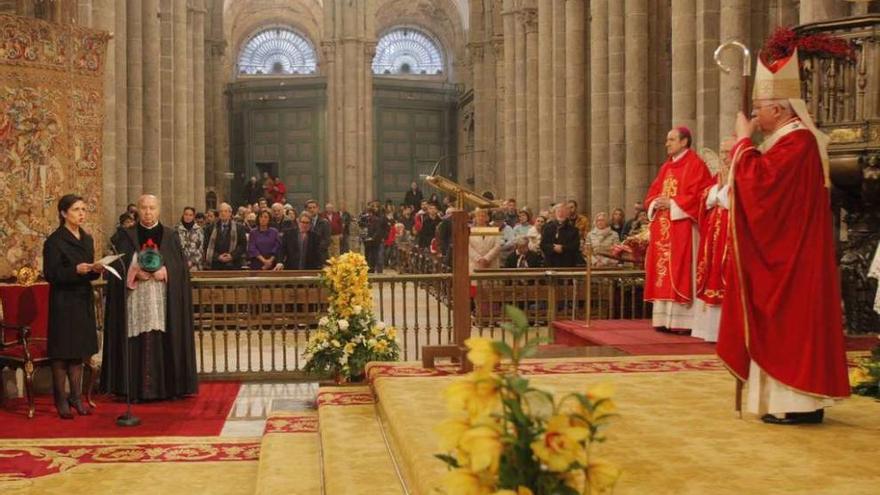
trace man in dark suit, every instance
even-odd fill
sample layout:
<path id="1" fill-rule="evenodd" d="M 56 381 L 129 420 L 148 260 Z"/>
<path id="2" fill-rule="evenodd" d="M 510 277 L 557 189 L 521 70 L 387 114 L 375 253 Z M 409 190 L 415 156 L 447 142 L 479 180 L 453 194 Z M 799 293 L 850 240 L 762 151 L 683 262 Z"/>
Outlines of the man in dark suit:
<path id="1" fill-rule="evenodd" d="M 205 242 L 205 255 L 203 259 L 209 270 L 238 270 L 244 266 L 247 243 L 245 228 L 232 218 L 232 207 L 226 203 L 222 203 L 218 209 L 219 219 L 213 224 L 206 227 L 204 236 Z"/>
<path id="2" fill-rule="evenodd" d="M 583 260 L 580 250 L 580 234 L 578 230 L 572 223 L 567 208 L 563 202 L 554 206 L 555 219 L 547 223 L 542 232 L 541 247 L 547 267 L 574 267 L 582 264 Z"/>
<path id="3" fill-rule="evenodd" d="M 274 270 L 317 270 L 323 268 L 323 261 L 320 256 L 320 238 L 311 230 L 312 218 L 305 212 L 298 217 L 298 227 L 285 231 L 282 237 L 282 244 L 279 259 L 279 263 L 275 266 Z"/>
<path id="4" fill-rule="evenodd" d="M 529 242 L 528 238 L 524 237 L 520 237 L 515 240 L 515 250 L 505 259 L 504 268 L 538 268 L 542 266 L 542 261 L 540 257 L 536 252 L 529 250 L 528 246 Z"/>
<path id="5" fill-rule="evenodd" d="M 331 240 L 331 228 L 330 224 L 326 219 L 322 218 L 317 201 L 312 199 L 305 202 L 306 212 L 310 215 L 311 221 L 311 230 L 313 235 L 317 237 L 318 241 L 320 258 L 320 267 L 323 267 L 329 257 L 329 248 Z"/>

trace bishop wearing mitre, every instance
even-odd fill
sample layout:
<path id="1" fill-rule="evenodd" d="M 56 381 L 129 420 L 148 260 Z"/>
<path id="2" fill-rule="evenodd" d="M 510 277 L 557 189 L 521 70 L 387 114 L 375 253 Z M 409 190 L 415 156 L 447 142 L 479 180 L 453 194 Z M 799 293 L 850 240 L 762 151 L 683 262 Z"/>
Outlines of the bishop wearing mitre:
<path id="1" fill-rule="evenodd" d="M 840 302 L 841 296 L 833 236 L 829 188 L 828 137 L 817 130 L 801 98 L 797 51 L 788 57 L 769 63 L 759 60 L 754 87 L 752 120 L 740 113 L 735 124 L 737 142 L 731 151 L 730 194 L 730 259 L 726 272 L 727 291 L 723 303 L 717 352 L 730 371 L 747 384 L 747 410 L 770 424 L 821 423 L 825 408 L 850 394 L 845 355 Z M 755 146 L 750 136 L 760 130 L 764 142 Z"/>

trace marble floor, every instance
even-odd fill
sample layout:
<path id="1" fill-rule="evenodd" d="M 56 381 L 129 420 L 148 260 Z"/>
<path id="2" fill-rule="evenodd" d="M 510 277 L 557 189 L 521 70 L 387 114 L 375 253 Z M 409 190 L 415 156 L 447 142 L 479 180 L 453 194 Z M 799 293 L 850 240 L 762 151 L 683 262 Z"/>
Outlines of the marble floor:
<path id="1" fill-rule="evenodd" d="M 221 432 L 221 437 L 260 437 L 264 430 L 266 419 L 270 413 L 303 411 L 316 409 L 316 402 L 318 387 L 317 382 L 244 382 Z"/>

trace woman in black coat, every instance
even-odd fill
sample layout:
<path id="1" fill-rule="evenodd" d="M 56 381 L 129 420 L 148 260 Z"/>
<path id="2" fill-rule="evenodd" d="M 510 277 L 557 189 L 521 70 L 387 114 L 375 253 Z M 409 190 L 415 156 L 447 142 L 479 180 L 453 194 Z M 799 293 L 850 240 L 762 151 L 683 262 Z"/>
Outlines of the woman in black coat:
<path id="1" fill-rule="evenodd" d="M 98 352 L 95 314 L 91 281 L 97 279 L 104 268 L 99 264 L 94 264 L 94 243 L 92 237 L 81 228 L 85 218 L 86 205 L 80 196 L 69 194 L 61 198 L 58 204 L 60 226 L 47 238 L 43 248 L 44 277 L 50 284 L 48 338 L 48 356 L 51 360 L 55 406 L 61 419 L 72 419 L 71 406 L 81 415 L 90 414 L 89 409 L 83 405 L 80 396 L 82 386 L 83 362 Z M 69 379 L 70 396 L 65 397 L 65 383 Z"/>

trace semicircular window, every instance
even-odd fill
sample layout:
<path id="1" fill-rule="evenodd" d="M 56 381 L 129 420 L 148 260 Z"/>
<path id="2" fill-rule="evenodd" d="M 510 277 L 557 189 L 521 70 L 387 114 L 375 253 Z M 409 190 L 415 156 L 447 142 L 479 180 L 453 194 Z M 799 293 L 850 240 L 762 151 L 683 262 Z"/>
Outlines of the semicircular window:
<path id="1" fill-rule="evenodd" d="M 245 75 L 280 75 L 315 74 L 317 65 L 316 51 L 308 39 L 289 28 L 270 28 L 257 33 L 246 43 L 239 56 L 238 65 L 239 73 Z"/>
<path id="2" fill-rule="evenodd" d="M 385 34 L 377 43 L 375 56 L 372 65 L 373 73 L 379 75 L 435 75 L 443 73 L 443 58 L 439 47 L 435 41 L 423 32 L 409 28 L 397 28 Z"/>

